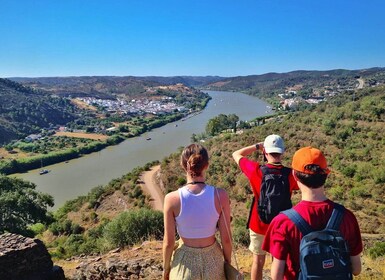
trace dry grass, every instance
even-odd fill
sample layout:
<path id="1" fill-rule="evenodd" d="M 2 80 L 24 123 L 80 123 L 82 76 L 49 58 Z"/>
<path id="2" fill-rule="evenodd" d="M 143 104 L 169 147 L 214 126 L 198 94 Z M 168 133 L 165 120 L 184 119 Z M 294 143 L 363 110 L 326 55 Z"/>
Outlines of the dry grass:
<path id="1" fill-rule="evenodd" d="M 108 139 L 108 136 L 102 134 L 90 133 L 83 133 L 65 132 L 57 132 L 56 131 L 55 136 L 61 137 L 59 136 L 64 136 L 78 138 L 83 138 L 95 140 L 100 140 L 104 141 Z"/>
<path id="2" fill-rule="evenodd" d="M 83 109 L 94 111 L 97 111 L 97 108 L 95 106 L 89 105 L 86 103 L 78 99 L 72 99 L 71 102 L 73 104 L 78 107 L 78 108 Z"/>
<path id="3" fill-rule="evenodd" d="M 13 159 L 24 158 L 29 156 L 29 153 L 26 153 L 22 151 L 19 149 L 13 149 L 18 152 L 14 154 L 9 153 L 8 151 L 3 148 L 0 148 L 0 160 L 3 159 Z"/>
<path id="4" fill-rule="evenodd" d="M 121 213 L 133 207 L 133 204 L 129 202 L 128 197 L 119 190 L 112 194 L 100 199 L 100 204 L 96 210 L 90 209 L 88 203 L 85 203 L 79 210 L 75 211 L 69 212 L 67 216 L 69 220 L 73 221 L 74 223 L 78 224 L 86 230 L 93 228 L 99 225 L 100 221 L 105 220 L 103 219 L 111 220 L 117 216 Z M 98 218 L 97 220 L 92 220 L 92 214 L 96 214 Z"/>
<path id="5" fill-rule="evenodd" d="M 367 256 L 363 256 L 362 259 L 362 271 L 360 275 L 354 278 L 354 279 L 361 280 L 381 280 L 385 279 L 385 259 L 384 257 L 378 258 L 374 260 Z"/>
<path id="6" fill-rule="evenodd" d="M 381 280 L 385 279 L 385 257 L 379 258 L 374 260 L 369 257 L 365 255 L 362 258 L 362 273 L 358 276 L 354 277 L 354 279 L 361 280 Z M 250 278 L 250 270 L 252 263 L 252 256 L 251 252 L 249 252 L 247 248 L 240 248 L 235 250 L 240 270 L 244 273 L 246 280 Z M 272 258 L 270 254 L 266 254 L 266 260 L 264 268 L 264 279 L 270 279 L 270 273 Z M 233 262 L 234 265 L 234 259 Z"/>

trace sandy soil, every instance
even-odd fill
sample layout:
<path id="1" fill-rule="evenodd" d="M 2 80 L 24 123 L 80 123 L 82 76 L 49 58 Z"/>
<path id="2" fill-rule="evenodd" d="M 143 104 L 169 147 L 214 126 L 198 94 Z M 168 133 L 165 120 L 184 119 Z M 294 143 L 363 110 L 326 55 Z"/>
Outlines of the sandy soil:
<path id="1" fill-rule="evenodd" d="M 141 182 L 142 180 L 141 186 L 144 192 L 148 194 L 152 197 L 152 203 L 153 209 L 161 211 L 163 211 L 164 195 L 161 189 L 157 183 L 156 180 L 156 176 L 160 169 L 160 165 L 158 165 L 151 168 L 150 171 L 143 172 L 141 176 Z"/>

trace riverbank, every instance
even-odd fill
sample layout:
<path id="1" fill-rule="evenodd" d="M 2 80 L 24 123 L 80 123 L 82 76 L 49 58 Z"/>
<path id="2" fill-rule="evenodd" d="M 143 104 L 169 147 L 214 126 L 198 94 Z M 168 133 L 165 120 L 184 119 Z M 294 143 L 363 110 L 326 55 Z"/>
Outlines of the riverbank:
<path id="1" fill-rule="evenodd" d="M 243 121 L 249 121 L 259 116 L 265 116 L 268 104 L 254 97 L 240 93 L 226 92 L 208 92 L 212 99 L 201 113 L 187 119 L 173 122 L 144 133 L 140 136 L 127 139 L 117 145 L 107 147 L 96 153 L 92 153 L 69 161 L 51 165 L 49 174 L 39 175 L 38 169 L 23 173 L 10 175 L 35 183 L 39 191 L 52 195 L 55 200 L 54 210 L 64 205 L 65 202 L 87 193 L 96 186 L 104 186 L 116 178 L 120 178 L 132 170 L 155 160 L 161 160 L 178 150 L 178 148 L 190 144 L 193 134 L 198 135 L 205 131 L 207 122 L 220 114 L 236 114 Z"/>
<path id="2" fill-rule="evenodd" d="M 51 152 L 39 154 L 23 151 L 24 146 L 28 145 L 28 150 L 34 150 L 33 143 L 23 144 L 19 148 L 15 143 L 15 148 L 9 151 L 3 148 L 0 152 L 0 174 L 10 175 L 17 173 L 23 173 L 32 170 L 44 167 L 78 158 L 91 153 L 98 152 L 106 148 L 120 143 L 128 139 L 138 137 L 155 129 L 176 121 L 180 120 L 184 121 L 201 113 L 210 99 L 205 99 L 202 105 L 203 109 L 198 111 L 194 111 L 187 115 L 180 113 L 164 116 L 149 123 L 144 125 L 142 129 L 128 129 L 130 133 L 121 133 L 110 136 L 102 134 L 88 133 L 81 133 L 59 132 L 54 134 L 53 136 L 45 137 L 44 142 L 54 143 L 54 140 L 50 141 L 50 138 L 65 137 L 69 138 L 80 139 L 78 145 L 73 145 L 72 147 L 63 149 L 60 144 L 57 149 Z M 84 145 L 81 139 L 93 140 L 89 144 Z"/>

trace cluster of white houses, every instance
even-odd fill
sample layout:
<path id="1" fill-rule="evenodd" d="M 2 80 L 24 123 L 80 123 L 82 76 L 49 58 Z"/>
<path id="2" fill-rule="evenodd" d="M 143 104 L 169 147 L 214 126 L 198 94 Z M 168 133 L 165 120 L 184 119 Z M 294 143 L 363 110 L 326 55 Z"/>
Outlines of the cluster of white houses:
<path id="1" fill-rule="evenodd" d="M 100 99 L 93 97 L 84 97 L 80 98 L 76 98 L 89 105 L 103 107 L 107 111 L 111 113 L 132 114 L 137 114 L 146 113 L 157 114 L 168 113 L 176 111 L 184 111 L 187 109 L 183 106 L 178 105 L 172 101 L 172 97 L 164 97 L 159 100 L 152 100 L 144 98 L 142 99 L 133 99 L 129 102 L 119 99 L 115 100 L 107 99 Z"/>

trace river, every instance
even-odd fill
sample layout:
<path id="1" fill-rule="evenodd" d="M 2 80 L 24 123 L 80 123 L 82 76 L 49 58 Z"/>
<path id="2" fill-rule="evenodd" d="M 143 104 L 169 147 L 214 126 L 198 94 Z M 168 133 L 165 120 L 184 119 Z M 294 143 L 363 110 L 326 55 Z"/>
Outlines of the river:
<path id="1" fill-rule="evenodd" d="M 88 193 L 94 186 L 105 185 L 114 178 L 118 178 L 135 168 L 155 160 L 160 160 L 176 151 L 178 147 L 189 145 L 193 133 L 198 134 L 204 132 L 207 121 L 220 114 L 237 114 L 241 120 L 250 120 L 256 117 L 271 114 L 267 103 L 257 98 L 240 93 L 212 91 L 207 91 L 212 98 L 204 110 L 199 114 L 183 121 L 179 120 L 148 132 L 138 137 L 128 139 L 118 145 L 109 147 L 101 151 L 72 160 L 67 163 L 60 163 L 46 167 L 51 171 L 44 175 L 39 175 L 39 170 L 32 170 L 26 173 L 14 175 L 34 183 L 39 191 L 50 194 L 55 198 L 54 210 L 62 206 L 66 201 Z"/>

